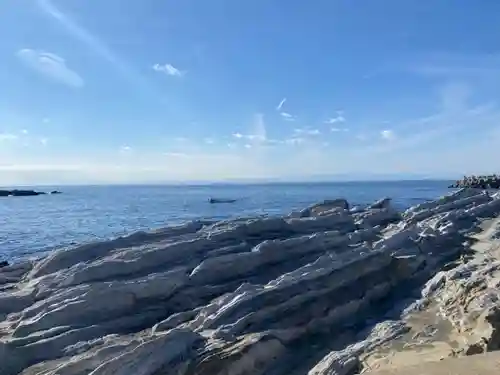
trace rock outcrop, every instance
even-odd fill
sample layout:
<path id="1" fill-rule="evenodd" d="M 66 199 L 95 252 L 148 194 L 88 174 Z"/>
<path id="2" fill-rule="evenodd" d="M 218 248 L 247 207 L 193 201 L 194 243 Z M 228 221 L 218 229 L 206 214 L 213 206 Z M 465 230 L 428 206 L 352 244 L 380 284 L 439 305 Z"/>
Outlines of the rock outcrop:
<path id="1" fill-rule="evenodd" d="M 442 312 L 460 328 L 482 323 L 481 337 L 486 337 L 486 350 L 493 350 L 499 342 L 500 300 L 493 277 L 500 263 L 485 258 L 475 266 L 464 264 L 445 270 L 445 265 L 456 262 L 470 250 L 467 235 L 478 228 L 480 218 L 496 217 L 500 212 L 500 197 L 463 189 L 449 196 L 419 205 L 401 213 L 392 208 L 387 198 L 365 208 L 350 209 L 346 200 L 329 200 L 288 216 L 229 220 L 220 222 L 197 221 L 148 233 L 140 232 L 110 241 L 80 246 L 69 250 L 55 252 L 38 261 L 8 265 L 0 269 L 0 374 L 88 375 L 135 374 L 147 375 L 280 374 L 355 374 L 363 367 L 362 356 L 407 331 L 404 315 L 438 301 L 443 307 Z M 477 290 L 477 299 L 471 298 L 470 290 Z M 471 309 L 462 311 L 465 300 Z M 464 275 L 475 276 L 466 280 Z"/>
<path id="2" fill-rule="evenodd" d="M 0 197 L 7 197 L 11 196 L 18 197 L 33 196 L 44 195 L 48 193 L 31 190 L 19 190 L 15 189 L 13 190 L 0 190 Z M 61 192 L 57 191 L 52 191 L 51 194 L 61 194 Z"/>

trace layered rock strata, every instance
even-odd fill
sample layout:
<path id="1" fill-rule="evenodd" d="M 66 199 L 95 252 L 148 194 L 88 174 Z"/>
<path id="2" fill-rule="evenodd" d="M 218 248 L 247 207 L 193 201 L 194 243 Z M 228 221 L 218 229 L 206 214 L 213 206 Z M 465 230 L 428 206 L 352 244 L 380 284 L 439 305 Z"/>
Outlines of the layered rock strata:
<path id="1" fill-rule="evenodd" d="M 479 288 L 476 306 L 489 306 L 472 314 L 470 324 L 483 316 L 487 350 L 495 350 L 498 336 L 495 285 L 486 278 L 498 267 L 491 258 L 474 266 L 458 264 L 443 272 L 443 266 L 455 261 L 470 251 L 468 234 L 477 229 L 481 218 L 495 218 L 500 212 L 500 197 L 471 190 L 461 190 L 451 195 L 413 207 L 402 213 L 395 211 L 387 198 L 365 208 L 351 207 L 345 200 L 329 200 L 283 217 L 249 218 L 217 222 L 197 221 L 148 233 L 139 232 L 130 236 L 56 252 L 38 261 L 14 264 L 0 268 L 0 374 L 88 375 L 127 374 L 153 375 L 272 374 L 354 374 L 363 368 L 363 356 L 408 332 L 405 316 L 430 304 L 430 300 L 443 305 L 442 313 L 451 319 L 469 315 L 459 311 L 468 288 Z M 485 283 L 459 287 L 451 293 L 448 284 L 462 275 L 475 273 Z"/>

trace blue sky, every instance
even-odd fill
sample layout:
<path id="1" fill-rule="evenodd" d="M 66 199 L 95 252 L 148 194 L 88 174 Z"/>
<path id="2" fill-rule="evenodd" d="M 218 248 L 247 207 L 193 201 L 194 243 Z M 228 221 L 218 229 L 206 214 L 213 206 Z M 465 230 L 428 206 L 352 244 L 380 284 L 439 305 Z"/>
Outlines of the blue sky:
<path id="1" fill-rule="evenodd" d="M 500 2 L 493 0 L 385 0 L 381 1 L 323 0 L 258 0 L 252 1 L 204 0 L 3 0 L 0 4 L 0 114 L 0 184 L 149 182 L 257 178 L 307 179 L 314 176 L 406 175 L 412 173 L 433 177 L 460 176 L 465 173 L 499 172 L 496 151 L 500 145 L 500 42 Z"/>

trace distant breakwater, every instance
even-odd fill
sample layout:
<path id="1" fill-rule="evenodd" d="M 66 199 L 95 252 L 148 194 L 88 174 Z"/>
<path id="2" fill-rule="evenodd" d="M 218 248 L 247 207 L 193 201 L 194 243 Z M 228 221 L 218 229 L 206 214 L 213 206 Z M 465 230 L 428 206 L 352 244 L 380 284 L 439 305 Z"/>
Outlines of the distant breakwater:
<path id="1" fill-rule="evenodd" d="M 476 175 L 469 176 L 465 176 L 460 180 L 458 180 L 453 184 L 448 187 L 453 188 L 467 188 L 490 189 L 500 189 L 500 176 L 493 174 L 495 175 L 490 175 L 474 176 Z"/>

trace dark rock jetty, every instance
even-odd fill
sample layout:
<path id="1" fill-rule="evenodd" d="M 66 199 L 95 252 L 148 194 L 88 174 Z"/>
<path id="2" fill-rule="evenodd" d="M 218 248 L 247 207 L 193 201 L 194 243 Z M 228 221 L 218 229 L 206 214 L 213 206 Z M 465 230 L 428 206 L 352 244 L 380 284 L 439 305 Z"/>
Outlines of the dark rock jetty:
<path id="1" fill-rule="evenodd" d="M 500 189 L 500 176 L 495 174 L 491 175 L 474 176 L 476 175 L 468 176 L 464 176 L 461 180 L 457 180 L 454 184 L 450 185 L 449 188 L 468 188 L 491 189 Z"/>
<path id="2" fill-rule="evenodd" d="M 0 190 L 0 197 L 17 196 L 32 196 L 43 195 L 48 194 L 44 192 L 40 192 L 32 190 L 21 190 L 15 189 L 13 190 Z M 49 194 L 61 194 L 61 192 L 57 191 L 53 191 Z"/>

